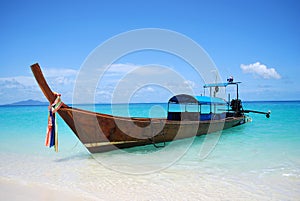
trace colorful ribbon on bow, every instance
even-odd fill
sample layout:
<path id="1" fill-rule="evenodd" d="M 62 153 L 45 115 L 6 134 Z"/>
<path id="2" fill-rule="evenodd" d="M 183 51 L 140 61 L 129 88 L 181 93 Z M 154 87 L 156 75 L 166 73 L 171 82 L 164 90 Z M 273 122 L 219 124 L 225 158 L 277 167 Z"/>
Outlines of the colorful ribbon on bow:
<path id="1" fill-rule="evenodd" d="M 60 98 L 61 95 L 57 93 L 55 93 L 56 98 L 53 104 L 50 104 L 48 108 L 49 110 L 48 121 L 48 125 L 46 135 L 45 145 L 50 148 L 54 146 L 55 151 L 58 152 L 58 136 L 57 127 L 56 116 L 55 114 L 63 104 L 63 103 Z"/>

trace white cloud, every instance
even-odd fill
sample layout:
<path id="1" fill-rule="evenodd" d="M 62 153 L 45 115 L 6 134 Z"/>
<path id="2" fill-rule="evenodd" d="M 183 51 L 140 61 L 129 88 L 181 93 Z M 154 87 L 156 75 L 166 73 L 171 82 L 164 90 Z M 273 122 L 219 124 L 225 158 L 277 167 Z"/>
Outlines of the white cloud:
<path id="1" fill-rule="evenodd" d="M 6 86 L 8 88 L 12 88 L 16 86 L 34 86 L 35 84 L 34 79 L 33 77 L 25 76 L 15 76 L 17 77 L 12 77 L 0 78 L 0 82 L 2 86 Z"/>
<path id="2" fill-rule="evenodd" d="M 110 73 L 116 73 L 120 74 L 122 73 L 126 73 L 139 67 L 138 65 L 127 63 L 128 64 L 117 63 L 115 64 L 110 65 L 107 71 L 105 72 Z"/>
<path id="3" fill-rule="evenodd" d="M 0 78 L 0 92 L 1 96 L 0 105 L 30 99 L 37 99 L 41 100 L 42 96 L 38 92 L 38 88 L 33 78 L 32 77 L 20 76 L 15 76 L 17 77 L 12 77 Z"/>
<path id="4" fill-rule="evenodd" d="M 0 78 L 0 92 L 1 96 L 0 105 L 29 99 L 33 99 L 43 101 L 45 101 L 45 99 L 35 80 L 33 75 L 31 76 L 24 76 L 4 77 Z M 77 73 L 77 71 L 72 69 L 54 69 L 44 68 L 43 71 L 49 85 L 52 90 L 63 94 L 63 98 L 66 102 L 70 102 L 72 99 L 72 92 Z"/>
<path id="5" fill-rule="evenodd" d="M 265 79 L 269 79 L 273 78 L 276 79 L 280 79 L 281 77 L 281 75 L 273 68 L 269 68 L 265 65 L 260 63 L 261 62 L 255 62 L 257 63 L 249 64 L 250 65 L 241 64 L 240 68 L 242 69 L 244 73 L 251 73 L 259 76 Z"/>
<path id="6" fill-rule="evenodd" d="M 46 77 L 51 77 L 66 76 L 64 77 L 72 76 L 76 76 L 78 72 L 77 70 L 65 68 L 47 68 L 43 69 L 43 72 Z"/>
<path id="7" fill-rule="evenodd" d="M 152 64 L 150 65 L 121 64 L 112 64 L 108 70 L 105 73 L 98 84 L 97 89 L 98 92 L 105 91 L 107 94 L 98 93 L 96 97 L 96 102 L 104 101 L 104 98 L 108 97 L 113 98 L 113 102 L 125 102 L 129 99 L 135 102 L 144 102 L 148 100 L 156 102 L 160 102 L 167 101 L 170 94 L 171 93 L 177 94 L 182 93 L 192 93 L 193 88 L 197 86 L 193 80 L 187 80 L 176 71 L 170 67 Z"/>
<path id="8" fill-rule="evenodd" d="M 192 88 L 194 88 L 196 85 L 194 81 L 189 80 L 185 80 L 184 83 L 186 85 Z"/>
<path id="9" fill-rule="evenodd" d="M 148 100 L 155 101 L 166 101 L 171 92 L 178 93 L 184 93 L 197 85 L 194 81 L 185 79 L 177 72 L 170 68 L 157 65 L 149 65 L 145 66 L 132 64 L 113 64 L 104 74 L 102 79 L 100 79 L 95 91 L 89 92 L 90 87 L 86 87 L 81 93 L 81 95 L 85 93 L 93 93 L 95 97 L 96 102 L 110 102 L 115 95 L 120 95 L 120 102 L 123 101 L 121 97 L 128 97 L 136 95 L 141 95 L 133 100 L 137 102 L 144 102 Z M 0 76 L 0 93 L 2 98 L 0 104 L 10 103 L 22 100 L 31 99 L 46 101 L 32 74 L 28 76 L 20 76 L 1 78 Z M 62 94 L 62 100 L 66 103 L 71 103 L 73 99 L 73 92 L 75 83 L 79 70 L 77 70 L 66 68 L 42 68 L 43 72 L 49 85 L 52 90 Z"/>
<path id="10" fill-rule="evenodd" d="M 154 92 L 155 91 L 152 87 L 148 87 L 147 86 L 146 91 L 150 92 Z"/>

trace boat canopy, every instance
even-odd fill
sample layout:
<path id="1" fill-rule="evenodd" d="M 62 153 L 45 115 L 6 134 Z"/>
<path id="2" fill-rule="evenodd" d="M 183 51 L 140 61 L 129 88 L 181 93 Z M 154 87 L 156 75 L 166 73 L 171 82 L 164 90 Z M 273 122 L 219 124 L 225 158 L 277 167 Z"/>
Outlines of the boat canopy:
<path id="1" fill-rule="evenodd" d="M 178 94 L 180 95 L 173 96 L 173 97 L 169 99 L 169 103 L 178 104 L 191 104 L 206 105 L 210 105 L 214 104 L 219 105 L 223 105 L 227 104 L 226 101 L 220 98 L 204 96 L 193 96 L 185 94 Z"/>
<path id="2" fill-rule="evenodd" d="M 236 85 L 242 82 L 227 82 L 225 83 L 218 83 L 206 84 L 203 86 L 204 88 L 215 87 L 227 87 L 229 85 Z"/>

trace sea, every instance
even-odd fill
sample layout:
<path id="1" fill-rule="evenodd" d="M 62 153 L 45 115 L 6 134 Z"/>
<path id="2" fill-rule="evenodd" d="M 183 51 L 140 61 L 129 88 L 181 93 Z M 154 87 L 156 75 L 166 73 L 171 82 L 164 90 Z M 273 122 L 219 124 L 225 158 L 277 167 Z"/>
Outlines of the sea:
<path id="1" fill-rule="evenodd" d="M 57 153 L 51 148 L 44 146 L 48 114 L 48 106 L 0 106 L 0 180 L 10 182 L 17 182 L 25 186 L 38 185 L 53 189 L 79 194 L 91 200 L 300 200 L 300 101 L 273 101 L 271 102 L 244 102 L 244 109 L 265 111 L 271 110 L 271 117 L 266 119 L 265 115 L 250 113 L 251 122 L 213 134 L 200 136 L 159 145 L 158 148 L 151 145 L 95 154 L 89 153 L 61 118 L 57 117 L 59 141 L 59 149 Z M 102 104 L 94 106 L 86 105 L 78 105 L 78 107 L 121 116 L 144 117 L 166 117 L 167 105 L 162 103 L 149 103 L 145 104 L 116 105 Z"/>

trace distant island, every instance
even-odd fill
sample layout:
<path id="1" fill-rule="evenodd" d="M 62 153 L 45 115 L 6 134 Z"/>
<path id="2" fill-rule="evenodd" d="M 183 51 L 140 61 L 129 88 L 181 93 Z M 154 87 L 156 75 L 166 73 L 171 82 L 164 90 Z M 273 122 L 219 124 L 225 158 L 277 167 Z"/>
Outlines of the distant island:
<path id="1" fill-rule="evenodd" d="M 7 106 L 32 106 L 42 105 L 46 105 L 50 104 L 47 102 L 43 102 L 35 100 L 29 99 L 30 100 L 21 101 L 9 104 L 4 105 Z"/>

